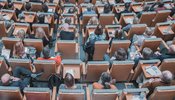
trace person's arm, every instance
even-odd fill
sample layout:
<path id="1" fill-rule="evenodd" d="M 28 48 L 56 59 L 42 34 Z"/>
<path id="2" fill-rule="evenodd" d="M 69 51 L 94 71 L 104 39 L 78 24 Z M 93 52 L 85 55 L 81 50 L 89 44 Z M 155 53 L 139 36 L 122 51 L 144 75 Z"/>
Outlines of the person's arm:
<path id="1" fill-rule="evenodd" d="M 20 75 L 31 76 L 32 72 L 29 70 L 25 68 L 21 67 L 19 67 L 19 66 L 15 68 L 13 72 L 13 76 L 16 77 L 20 78 Z"/>

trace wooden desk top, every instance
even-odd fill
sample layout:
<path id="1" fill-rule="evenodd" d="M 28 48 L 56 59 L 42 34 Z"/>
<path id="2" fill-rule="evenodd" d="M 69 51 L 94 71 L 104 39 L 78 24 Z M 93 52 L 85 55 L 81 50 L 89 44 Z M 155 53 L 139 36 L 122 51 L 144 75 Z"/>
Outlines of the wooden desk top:
<path id="1" fill-rule="evenodd" d="M 4 15 L 3 18 L 7 20 L 11 20 L 13 16 L 13 12 L 1 12 L 0 14 Z"/>
<path id="2" fill-rule="evenodd" d="M 133 15 L 126 15 L 128 16 L 123 16 L 124 21 L 126 24 L 130 22 L 132 25 L 134 17 Z"/>
<path id="3" fill-rule="evenodd" d="M 158 76 L 153 76 L 148 73 L 147 73 L 145 68 L 148 67 L 150 67 L 152 64 L 142 64 L 141 67 L 145 77 L 145 78 L 149 79 L 147 78 L 158 78 Z M 157 64 L 153 64 L 155 66 L 157 66 Z"/>
<path id="4" fill-rule="evenodd" d="M 80 72 L 81 68 L 80 67 L 82 66 L 78 65 L 64 65 L 63 68 L 63 78 L 65 78 L 66 73 L 69 72 L 72 74 L 73 74 L 74 78 L 76 79 L 80 79 L 81 75 L 81 70 Z"/>
<path id="5" fill-rule="evenodd" d="M 33 23 L 36 16 L 37 15 L 26 13 L 24 14 L 25 18 L 25 21 L 29 23 Z"/>
<path id="6" fill-rule="evenodd" d="M 51 12 L 56 12 L 56 7 L 53 5 L 48 5 L 48 11 Z"/>
<path id="7" fill-rule="evenodd" d="M 0 2 L 0 4 L 4 7 L 6 3 L 7 2 Z"/>
<path id="8" fill-rule="evenodd" d="M 97 11 L 99 14 L 104 12 L 104 7 L 102 6 L 98 6 L 97 9 Z"/>
<path id="9" fill-rule="evenodd" d="M 23 3 L 19 3 L 15 2 L 14 4 L 14 8 L 16 8 L 20 10 L 22 9 L 23 5 Z"/>
<path id="10" fill-rule="evenodd" d="M 158 29 L 161 32 L 162 35 L 171 35 L 171 34 L 174 34 L 173 30 L 171 29 L 171 27 L 168 25 L 167 26 L 158 26 Z M 168 28 L 170 28 L 170 30 L 167 30 Z M 167 31 L 166 31 L 167 30 Z"/>
<path id="11" fill-rule="evenodd" d="M 119 11 L 120 12 L 125 10 L 125 6 L 124 5 L 120 5 L 115 7 L 116 12 Z"/>
<path id="12" fill-rule="evenodd" d="M 139 12 L 143 11 L 143 7 L 140 5 L 132 5 L 132 10 L 133 8 L 134 12 Z"/>
<path id="13" fill-rule="evenodd" d="M 51 24 L 53 19 L 52 15 L 46 15 L 45 18 L 45 23 L 47 23 Z"/>

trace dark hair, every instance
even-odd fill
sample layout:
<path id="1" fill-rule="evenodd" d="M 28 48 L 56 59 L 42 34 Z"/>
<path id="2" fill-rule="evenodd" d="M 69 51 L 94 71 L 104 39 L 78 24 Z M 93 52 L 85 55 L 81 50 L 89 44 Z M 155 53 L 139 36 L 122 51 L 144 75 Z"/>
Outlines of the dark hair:
<path id="1" fill-rule="evenodd" d="M 146 47 L 145 47 L 142 52 L 143 58 L 146 59 L 150 59 L 151 55 L 152 57 L 153 52 L 150 48 Z"/>
<path id="2" fill-rule="evenodd" d="M 170 16 L 173 16 L 175 13 L 175 8 L 174 6 L 171 10 Z"/>
<path id="3" fill-rule="evenodd" d="M 143 11 L 149 11 L 149 7 L 150 8 L 147 4 L 145 7 L 144 5 Z"/>
<path id="4" fill-rule="evenodd" d="M 97 35 L 99 35 L 103 34 L 103 29 L 101 25 L 98 25 L 96 28 L 94 33 Z"/>
<path id="5" fill-rule="evenodd" d="M 43 12 L 48 12 L 48 6 L 45 4 L 42 5 Z"/>
<path id="6" fill-rule="evenodd" d="M 69 0 L 65 0 L 65 3 L 69 3 L 70 1 Z"/>
<path id="7" fill-rule="evenodd" d="M 75 82 L 73 75 L 69 73 L 66 73 L 65 77 L 64 82 L 67 87 L 71 87 L 74 86 Z"/>
<path id="8" fill-rule="evenodd" d="M 162 2 L 158 2 L 158 7 L 163 7 L 164 5 L 164 3 Z"/>
<path id="9" fill-rule="evenodd" d="M 75 7 L 71 7 L 70 9 L 69 7 L 68 13 L 71 13 L 72 14 L 76 12 L 76 8 Z"/>
<path id="10" fill-rule="evenodd" d="M 109 13 L 111 10 L 111 6 L 109 4 L 105 4 L 104 9 L 104 13 Z"/>
<path id="11" fill-rule="evenodd" d="M 128 10 L 130 6 L 130 3 L 125 3 L 124 6 L 125 4 L 125 9 Z"/>
<path id="12" fill-rule="evenodd" d="M 116 60 L 123 61 L 121 60 L 126 60 L 127 58 L 127 53 L 125 49 L 124 48 L 120 48 L 116 50 L 115 54 Z"/>
<path id="13" fill-rule="evenodd" d="M 65 19 L 65 23 L 70 24 L 71 24 L 71 19 L 72 18 L 68 17 Z"/>
<path id="14" fill-rule="evenodd" d="M 109 73 L 105 72 L 104 71 L 101 75 L 101 78 L 102 84 L 104 87 L 104 89 L 110 89 L 110 83 L 112 79 Z"/>
<path id="15" fill-rule="evenodd" d="M 46 17 L 42 14 L 41 13 L 38 17 L 39 24 L 40 23 L 44 23 L 44 18 Z"/>
<path id="16" fill-rule="evenodd" d="M 43 50 L 43 58 L 47 59 L 50 58 L 50 49 L 47 47 L 46 46 Z"/>
<path id="17" fill-rule="evenodd" d="M 31 3 L 27 2 L 25 6 L 25 7 L 28 12 L 31 8 Z"/>
<path id="18" fill-rule="evenodd" d="M 8 8 L 11 8 L 15 5 L 11 2 L 9 3 L 8 4 Z"/>
<path id="19" fill-rule="evenodd" d="M 87 11 L 91 11 L 92 9 L 91 5 L 90 7 L 89 5 L 87 8 Z"/>
<path id="20" fill-rule="evenodd" d="M 115 30 L 115 36 L 117 39 L 121 39 L 122 37 L 123 31 L 119 29 Z"/>

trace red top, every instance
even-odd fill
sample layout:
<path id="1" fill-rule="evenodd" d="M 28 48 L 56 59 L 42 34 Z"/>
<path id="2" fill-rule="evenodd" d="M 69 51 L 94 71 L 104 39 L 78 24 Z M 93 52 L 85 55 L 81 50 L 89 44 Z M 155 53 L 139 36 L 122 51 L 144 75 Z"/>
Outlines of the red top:
<path id="1" fill-rule="evenodd" d="M 61 56 L 57 56 L 55 57 L 51 57 L 47 59 L 39 57 L 39 58 L 36 59 L 38 60 L 54 60 L 58 66 L 59 65 L 61 64 Z"/>

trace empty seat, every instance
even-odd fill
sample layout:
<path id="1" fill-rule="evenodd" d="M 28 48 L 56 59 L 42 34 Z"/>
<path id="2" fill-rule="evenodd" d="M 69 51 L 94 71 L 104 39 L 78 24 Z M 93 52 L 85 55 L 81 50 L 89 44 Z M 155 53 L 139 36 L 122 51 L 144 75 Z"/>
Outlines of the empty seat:
<path id="1" fill-rule="evenodd" d="M 4 37 L 3 36 L 2 41 L 6 49 L 8 49 L 13 50 L 13 46 L 18 42 L 20 41 L 20 38 L 14 38 Z"/>
<path id="2" fill-rule="evenodd" d="M 106 25 L 112 25 L 118 23 L 117 19 L 116 19 L 114 14 L 100 14 L 99 18 L 100 24 L 104 27 Z"/>
<path id="3" fill-rule="evenodd" d="M 156 15 L 156 12 L 143 12 L 140 18 L 140 19 L 139 23 L 142 24 L 146 24 L 147 26 L 151 26 L 152 20 L 152 18 L 153 20 Z"/>

